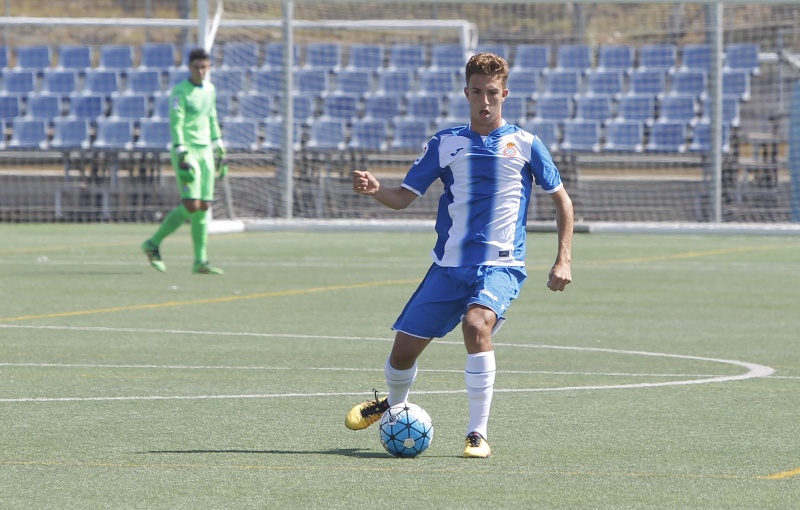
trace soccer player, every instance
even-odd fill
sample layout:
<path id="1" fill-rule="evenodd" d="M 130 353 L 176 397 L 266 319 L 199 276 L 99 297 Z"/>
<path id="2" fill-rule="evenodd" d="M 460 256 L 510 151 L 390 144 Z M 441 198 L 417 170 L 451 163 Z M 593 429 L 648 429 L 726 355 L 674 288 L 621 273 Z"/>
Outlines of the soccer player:
<path id="1" fill-rule="evenodd" d="M 181 203 L 169 212 L 154 235 L 142 244 L 141 248 L 154 268 L 162 272 L 166 271 L 166 264 L 162 261 L 159 249 L 163 239 L 174 232 L 190 219 L 194 254 L 193 274 L 222 274 L 223 270 L 209 265 L 207 254 L 208 226 L 207 221 L 208 210 L 214 198 L 215 178 L 224 179 L 228 169 L 224 159 L 227 151 L 223 142 L 217 118 L 215 86 L 206 79 L 211 66 L 210 55 L 204 50 L 199 48 L 191 51 L 189 57 L 190 76 L 176 85 L 170 94 L 171 159 L 180 193 Z"/>
<path id="2" fill-rule="evenodd" d="M 469 420 L 463 457 L 486 458 L 491 454 L 487 432 L 496 368 L 492 338 L 505 320 L 504 314 L 519 292 L 527 275 L 525 268 L 527 210 L 533 185 L 538 185 L 550 196 L 555 206 L 557 230 L 557 254 L 546 285 L 553 291 L 563 291 L 571 281 L 571 250 L 573 227 L 573 205 L 549 153 L 539 138 L 502 119 L 502 105 L 509 92 L 506 88 L 508 65 L 504 59 L 491 53 L 480 53 L 471 57 L 466 65 L 465 95 L 470 105 L 470 124 L 439 131 L 429 140 L 399 187 L 384 186 L 368 171 L 353 171 L 354 192 L 372 197 L 385 206 L 397 210 L 405 209 L 438 178 L 445 188 L 440 200 L 435 228 L 438 238 L 432 251 L 433 264 L 393 325 L 395 339 L 384 369 L 388 395 L 356 405 L 346 416 L 345 426 L 354 430 L 364 429 L 377 421 L 389 406 L 407 401 L 411 387 L 417 375 L 417 359 L 433 338 L 445 336 L 460 323 L 467 354 L 464 373 L 469 405 Z"/>

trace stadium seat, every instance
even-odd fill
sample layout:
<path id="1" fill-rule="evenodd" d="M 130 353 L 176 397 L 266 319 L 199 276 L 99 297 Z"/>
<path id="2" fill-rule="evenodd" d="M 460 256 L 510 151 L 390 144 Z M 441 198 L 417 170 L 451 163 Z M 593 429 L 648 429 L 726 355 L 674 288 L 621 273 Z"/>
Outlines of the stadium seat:
<path id="1" fill-rule="evenodd" d="M 10 96 L 0 96 L 0 120 L 7 120 L 22 117 L 22 100 L 21 96 L 12 95 Z"/>
<path id="2" fill-rule="evenodd" d="M 170 122 L 166 120 L 151 119 L 142 119 L 139 128 L 139 136 L 133 147 L 137 149 L 147 151 L 168 151 L 171 144 L 171 133 Z"/>
<path id="3" fill-rule="evenodd" d="M 23 96 L 34 93 L 36 89 L 36 72 L 28 70 L 5 71 L 2 76 L 2 89 L 0 89 L 0 94 L 7 95 L 21 95 Z"/>
<path id="4" fill-rule="evenodd" d="M 11 121 L 11 126 L 12 132 L 10 140 L 5 146 L 9 149 L 24 149 L 39 150 L 47 148 L 47 121 L 36 119 L 26 119 L 16 118 Z"/>
<path id="5" fill-rule="evenodd" d="M 388 70 L 409 70 L 415 72 L 426 65 L 426 58 L 425 47 L 421 44 L 394 44 L 389 49 L 389 55 Z"/>
<path id="6" fill-rule="evenodd" d="M 520 125 L 527 119 L 527 98 L 522 96 L 509 94 L 503 102 L 502 109 L 502 117 L 508 122 L 513 124 Z"/>
<path id="7" fill-rule="evenodd" d="M 564 123 L 563 129 L 564 137 L 559 150 L 570 152 L 599 152 L 600 146 L 601 126 L 599 122 L 576 120 L 571 120 Z"/>
<path id="8" fill-rule="evenodd" d="M 467 61 L 466 53 L 463 47 L 459 44 L 433 44 L 431 48 L 431 62 L 428 69 L 439 71 L 460 71 L 464 69 Z"/>
<path id="9" fill-rule="evenodd" d="M 174 86 L 186 79 L 190 77 L 190 72 L 184 68 L 178 68 L 167 71 L 167 88 L 166 92 L 169 94 Z"/>
<path id="10" fill-rule="evenodd" d="M 654 98 L 659 98 L 664 95 L 666 86 L 666 75 L 665 71 L 658 69 L 651 69 L 637 69 L 631 74 L 629 82 L 628 93 L 636 95 L 648 95 Z"/>
<path id="11" fill-rule="evenodd" d="M 722 122 L 734 127 L 738 127 L 741 121 L 740 116 L 740 99 L 736 96 L 723 96 L 722 101 Z M 711 111 L 711 99 L 709 98 L 703 104 L 703 109 L 702 116 L 699 123 L 706 123 L 710 122 Z"/>
<path id="12" fill-rule="evenodd" d="M 371 120 L 390 120 L 400 115 L 401 107 L 401 98 L 397 96 L 387 96 L 370 96 L 365 99 L 364 118 Z"/>
<path id="13" fill-rule="evenodd" d="M 9 66 L 9 51 L 8 47 L 4 46 L 0 46 L 0 71 L 6 71 Z"/>
<path id="14" fill-rule="evenodd" d="M 145 94 L 152 97 L 164 93 L 162 85 L 162 78 L 161 71 L 151 69 L 141 69 L 128 71 L 126 90 L 123 91 L 127 94 Z"/>
<path id="15" fill-rule="evenodd" d="M 569 70 L 578 72 L 584 74 L 592 69 L 592 50 L 588 45 L 578 44 L 563 44 L 557 47 L 557 53 L 556 70 Z"/>
<path id="16" fill-rule="evenodd" d="M 653 96 L 648 94 L 637 95 L 633 94 L 623 96 L 620 101 L 617 108 L 617 115 L 614 122 L 634 122 L 643 123 L 648 126 L 654 122 L 656 113 L 655 107 L 656 102 Z"/>
<path id="17" fill-rule="evenodd" d="M 376 72 L 383 68 L 385 55 L 384 46 L 377 44 L 354 44 L 349 47 L 349 54 L 348 63 L 345 69 L 352 70 L 364 70 L 372 72 Z"/>
<path id="18" fill-rule="evenodd" d="M 89 148 L 91 143 L 89 122 L 85 120 L 74 120 L 63 118 L 58 118 L 53 121 L 53 137 L 49 145 L 50 149 L 65 151 L 74 150 L 84 150 Z"/>
<path id="19" fill-rule="evenodd" d="M 711 68 L 711 48 L 710 44 L 687 44 L 682 47 L 681 54 L 681 65 L 679 69 L 684 70 L 699 70 L 709 72 Z"/>
<path id="20" fill-rule="evenodd" d="M 263 95 L 243 94 L 238 95 L 238 106 L 237 117 L 243 119 L 264 120 L 272 115 L 272 101 L 270 96 Z"/>
<path id="21" fill-rule="evenodd" d="M 593 95 L 578 97 L 575 102 L 575 121 L 588 121 L 599 122 L 602 126 L 609 122 L 612 116 L 612 100 L 610 96 Z"/>
<path id="22" fill-rule="evenodd" d="M 342 120 L 347 121 L 357 117 L 359 104 L 360 100 L 360 96 L 353 94 L 339 94 L 327 96 L 323 101 L 322 110 L 322 117 L 326 120 Z"/>
<path id="23" fill-rule="evenodd" d="M 96 70 L 114 71 L 125 72 L 134 67 L 134 50 L 132 46 L 128 45 L 102 45 L 100 48 L 99 64 Z"/>
<path id="24" fill-rule="evenodd" d="M 245 86 L 245 71 L 240 68 L 234 68 L 228 67 L 216 70 L 211 73 L 211 81 L 216 87 L 217 94 L 237 94 L 243 91 Z"/>
<path id="25" fill-rule="evenodd" d="M 512 63 L 510 67 L 514 69 L 523 69 L 536 71 L 540 73 L 544 73 L 548 71 L 551 65 L 550 47 L 546 45 L 530 44 L 521 44 L 516 46 L 515 52 Z"/>
<path id="26" fill-rule="evenodd" d="M 572 117 L 573 103 L 572 97 L 568 95 L 549 95 L 542 96 L 535 102 L 534 118 L 538 120 L 548 120 L 562 122 Z"/>
<path id="27" fill-rule="evenodd" d="M 582 80 L 580 71 L 563 69 L 561 70 L 556 69 L 549 73 L 545 80 L 545 87 L 543 95 L 576 95 L 582 92 Z"/>
<path id="28" fill-rule="evenodd" d="M 620 70 L 609 69 L 607 70 L 598 70 L 591 73 L 586 77 L 586 95 L 595 95 L 610 96 L 616 100 L 620 98 L 623 92 L 624 86 L 624 72 Z"/>
<path id="29" fill-rule="evenodd" d="M 438 96 L 421 96 L 413 96 L 408 99 L 405 116 L 407 120 L 422 120 L 428 123 L 435 121 L 441 115 L 443 99 Z"/>
<path id="30" fill-rule="evenodd" d="M 470 105 L 463 92 L 453 92 L 448 94 L 446 104 L 444 110 L 444 116 L 437 120 L 437 123 L 443 124 L 448 123 L 451 125 L 460 125 L 468 123 L 471 117 Z"/>
<path id="31" fill-rule="evenodd" d="M 77 91 L 78 85 L 78 72 L 73 70 L 50 70 L 43 73 L 41 88 L 40 93 L 47 95 L 53 95 L 62 97 L 66 97 Z"/>
<path id="32" fill-rule="evenodd" d="M 305 147 L 312 149 L 327 149 L 344 150 L 346 147 L 345 134 L 345 121 L 337 119 L 331 119 L 317 118 L 311 125 L 309 138 Z"/>
<path id="33" fill-rule="evenodd" d="M 293 102 L 292 103 L 293 117 L 295 122 L 305 123 L 306 124 L 310 123 L 315 114 L 316 104 L 316 100 L 315 96 L 307 94 L 296 94 L 298 93 L 292 95 Z M 276 109 L 278 117 L 282 115 L 282 101 L 281 96 L 276 96 Z"/>
<path id="34" fill-rule="evenodd" d="M 16 63 L 15 70 L 20 71 L 31 71 L 39 73 L 52 66 L 52 51 L 49 45 L 34 45 L 32 46 L 20 46 L 16 48 Z"/>
<path id="35" fill-rule="evenodd" d="M 303 93 L 312 93 L 322 96 L 328 91 L 329 85 L 328 78 L 330 74 L 326 71 L 321 69 L 301 69 L 294 72 L 294 86 L 296 91 Z"/>
<path id="36" fill-rule="evenodd" d="M 672 75 L 670 87 L 668 94 L 673 95 L 690 95 L 701 101 L 705 100 L 708 93 L 708 83 L 707 72 L 700 70 L 688 70 L 680 69 Z"/>
<path id="37" fill-rule="evenodd" d="M 368 94 L 372 91 L 373 83 L 373 72 L 361 69 L 346 69 L 339 72 L 336 76 L 336 84 L 332 93 L 351 93 L 363 95 Z"/>
<path id="38" fill-rule="evenodd" d="M 261 149 L 274 151 L 283 149 L 284 129 L 283 123 L 280 119 L 270 118 L 263 121 L 264 133 L 264 139 L 260 146 Z M 294 149 L 299 151 L 303 132 L 303 128 L 301 123 L 295 121 L 294 126 Z"/>
<path id="39" fill-rule="evenodd" d="M 222 62 L 218 69 L 225 70 L 229 70 L 233 69 L 240 70 L 257 67 L 259 66 L 260 50 L 258 44 L 254 43 L 232 42 L 226 42 L 222 48 Z"/>
<path id="40" fill-rule="evenodd" d="M 367 151 L 383 151 L 387 149 L 388 145 L 387 141 L 388 127 L 387 121 L 382 119 L 371 119 L 365 118 L 354 121 L 351 130 L 351 138 L 348 147 L 352 149 Z"/>
<path id="41" fill-rule="evenodd" d="M 426 68 L 420 73 L 418 81 L 418 90 L 415 94 L 424 95 L 432 95 L 443 96 L 458 89 L 456 85 L 456 74 L 451 70 L 432 68 Z"/>
<path id="42" fill-rule="evenodd" d="M 93 47 L 85 45 L 62 45 L 58 47 L 57 65 L 55 69 L 62 70 L 68 70 L 82 72 L 93 67 Z"/>
<path id="43" fill-rule="evenodd" d="M 391 145 L 392 148 L 402 150 L 412 150 L 419 151 L 422 147 L 431 137 L 430 126 L 430 122 L 426 120 L 418 118 L 408 118 L 406 119 L 398 119 L 394 121 L 394 136 Z"/>
<path id="44" fill-rule="evenodd" d="M 393 70 L 386 70 L 378 74 L 378 84 L 377 89 L 372 93 L 375 95 L 386 95 L 405 96 L 415 91 L 415 80 L 413 71 L 406 69 L 395 69 Z"/>
<path id="45" fill-rule="evenodd" d="M 314 70 L 319 70 L 336 73 L 340 71 L 342 67 L 342 47 L 340 43 L 309 43 L 306 47 L 303 69 Z"/>
<path id="46" fill-rule="evenodd" d="M 129 150 L 133 148 L 134 141 L 133 136 L 134 130 L 132 121 L 128 120 L 121 120 L 101 119 L 97 121 L 96 138 L 93 143 L 92 147 L 96 149 L 109 150 Z"/>
<path id="47" fill-rule="evenodd" d="M 628 121 L 614 122 L 608 125 L 606 132 L 606 140 L 603 146 L 603 150 L 607 151 L 624 152 L 642 152 L 644 148 L 644 125 L 641 121 Z"/>
<path id="48" fill-rule="evenodd" d="M 93 122 L 99 117 L 105 115 L 106 105 L 105 97 L 101 95 L 88 95 L 74 94 L 69 97 L 69 112 L 66 118 L 75 119 L 88 120 Z"/>
<path id="49" fill-rule="evenodd" d="M 55 118 L 62 115 L 62 102 L 60 96 L 50 95 L 33 95 L 28 97 L 27 102 L 27 106 L 25 118 L 37 120 L 44 120 L 49 123 Z"/>
<path id="50" fill-rule="evenodd" d="M 283 55 L 284 49 L 283 43 L 279 42 L 272 42 L 266 44 L 265 49 L 264 62 L 262 67 L 269 69 L 283 69 L 284 61 Z M 295 69 L 299 66 L 301 53 L 301 47 L 296 44 L 293 47 L 293 58 L 294 56 L 293 68 Z"/>
<path id="51" fill-rule="evenodd" d="M 537 136 L 551 153 L 558 151 L 559 139 L 559 127 L 557 121 L 532 119 L 525 122 L 522 127 L 527 131 Z"/>
<path id="52" fill-rule="evenodd" d="M 148 116 L 149 104 L 148 97 L 144 95 L 123 95 L 112 99 L 109 119 L 116 120 L 130 120 L 136 122 Z"/>
<path id="53" fill-rule="evenodd" d="M 219 120 L 232 117 L 235 115 L 234 112 L 233 95 L 226 93 L 221 94 L 217 93 L 216 100 L 215 104 L 217 116 Z"/>
<path id="54" fill-rule="evenodd" d="M 725 57 L 723 66 L 725 71 L 744 71 L 754 75 L 760 74 L 759 54 L 760 50 L 759 45 L 755 43 L 736 43 L 724 45 Z"/>
<path id="55" fill-rule="evenodd" d="M 155 96 L 153 100 L 153 105 L 152 112 L 150 118 L 157 120 L 168 120 L 169 116 L 170 98 L 166 95 L 161 95 L 159 96 Z"/>
<path id="56" fill-rule="evenodd" d="M 639 51 L 639 64 L 638 69 L 643 70 L 650 70 L 666 72 L 672 72 L 675 70 L 677 61 L 677 48 L 674 44 L 666 43 L 660 44 L 647 44 L 642 46 Z"/>
<path id="57" fill-rule="evenodd" d="M 693 128 L 691 141 L 688 147 L 689 152 L 708 152 L 711 148 L 711 127 L 709 123 L 701 123 Z M 727 124 L 723 124 L 722 129 L 722 139 L 721 150 L 724 154 L 730 152 L 730 133 L 731 127 Z"/>
<path id="58" fill-rule="evenodd" d="M 240 120 L 226 119 L 221 127 L 226 146 L 231 151 L 240 151 L 249 152 L 257 150 L 260 142 L 259 137 L 259 122 L 254 120 Z"/>
<path id="59" fill-rule="evenodd" d="M 511 94 L 524 96 L 529 99 L 537 99 L 539 92 L 539 79 L 541 75 L 539 71 L 530 69 L 516 68 L 510 68 L 507 83 L 507 87 Z"/>
<path id="60" fill-rule="evenodd" d="M 90 70 L 86 72 L 83 90 L 83 94 L 102 95 L 108 97 L 120 92 L 120 76 L 118 72 L 113 70 Z"/>
<path id="61" fill-rule="evenodd" d="M 478 44 L 475 53 L 489 52 L 499 56 L 503 58 L 510 64 L 510 49 L 507 44 L 491 43 L 484 44 Z"/>
<path id="62" fill-rule="evenodd" d="M 737 97 L 743 101 L 748 101 L 750 98 L 750 73 L 746 71 L 724 71 L 722 75 L 722 90 L 724 95 Z"/>
<path id="63" fill-rule="evenodd" d="M 250 71 L 250 93 L 266 95 L 279 94 L 283 92 L 283 78 L 281 74 L 277 73 L 273 70 L 261 69 L 256 69 Z"/>
<path id="64" fill-rule="evenodd" d="M 645 148 L 646 152 L 672 152 L 683 153 L 686 149 L 686 124 L 681 122 L 673 122 L 671 123 L 656 123 L 651 128 L 649 138 Z"/>
<path id="65" fill-rule="evenodd" d="M 668 95 L 660 102 L 659 111 L 659 115 L 656 123 L 671 123 L 678 122 L 686 124 L 693 125 L 698 122 L 697 114 L 698 110 L 697 101 L 693 95 Z"/>
<path id="66" fill-rule="evenodd" d="M 175 53 L 175 49 L 173 45 L 169 43 L 143 43 L 140 50 L 141 54 L 140 70 L 150 70 L 162 72 L 172 68 L 176 67 Z"/>
<path id="67" fill-rule="evenodd" d="M 595 72 L 614 71 L 619 71 L 625 74 L 630 74 L 634 66 L 635 52 L 633 47 L 628 45 L 601 45 L 598 51 L 598 63 Z"/>

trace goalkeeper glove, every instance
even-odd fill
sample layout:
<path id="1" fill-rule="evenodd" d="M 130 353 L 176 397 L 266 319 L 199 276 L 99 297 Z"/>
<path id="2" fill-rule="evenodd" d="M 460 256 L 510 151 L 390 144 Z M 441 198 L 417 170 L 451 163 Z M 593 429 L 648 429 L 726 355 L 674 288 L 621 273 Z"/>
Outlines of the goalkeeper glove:
<path id="1" fill-rule="evenodd" d="M 175 150 L 178 151 L 178 159 L 179 163 L 176 171 L 180 180 L 184 183 L 194 182 L 195 178 L 195 170 L 198 165 L 192 156 L 184 149 L 181 151 L 181 146 Z"/>
<path id="2" fill-rule="evenodd" d="M 219 179 L 223 179 L 227 175 L 229 168 L 226 160 L 227 150 L 221 138 L 214 141 L 215 162 L 216 176 Z"/>

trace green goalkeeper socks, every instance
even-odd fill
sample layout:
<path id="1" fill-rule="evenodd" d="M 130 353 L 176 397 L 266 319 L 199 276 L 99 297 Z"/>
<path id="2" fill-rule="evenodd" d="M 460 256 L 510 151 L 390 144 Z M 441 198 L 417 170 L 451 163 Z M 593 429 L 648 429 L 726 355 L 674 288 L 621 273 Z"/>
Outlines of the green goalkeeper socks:
<path id="1" fill-rule="evenodd" d="M 191 223 L 191 229 L 194 251 L 195 262 L 207 262 L 207 242 L 208 236 L 207 215 L 207 211 L 199 210 L 192 214 Z"/>
<path id="2" fill-rule="evenodd" d="M 150 239 L 151 243 L 157 247 L 160 245 L 164 238 L 176 231 L 190 216 L 191 214 L 182 203 L 180 205 L 169 212 L 154 235 Z"/>

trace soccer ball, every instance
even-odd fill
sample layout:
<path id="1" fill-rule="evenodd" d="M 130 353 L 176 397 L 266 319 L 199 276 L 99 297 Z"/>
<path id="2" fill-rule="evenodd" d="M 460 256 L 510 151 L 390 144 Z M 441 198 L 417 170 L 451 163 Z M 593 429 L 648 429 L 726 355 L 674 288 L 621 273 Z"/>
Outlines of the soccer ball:
<path id="1" fill-rule="evenodd" d="M 420 454 L 428 448 L 433 438 L 434 429 L 431 418 L 426 411 L 419 406 L 411 403 L 401 403 L 390 407 L 381 417 L 378 428 L 380 441 L 389 454 L 395 457 L 414 457 Z"/>

